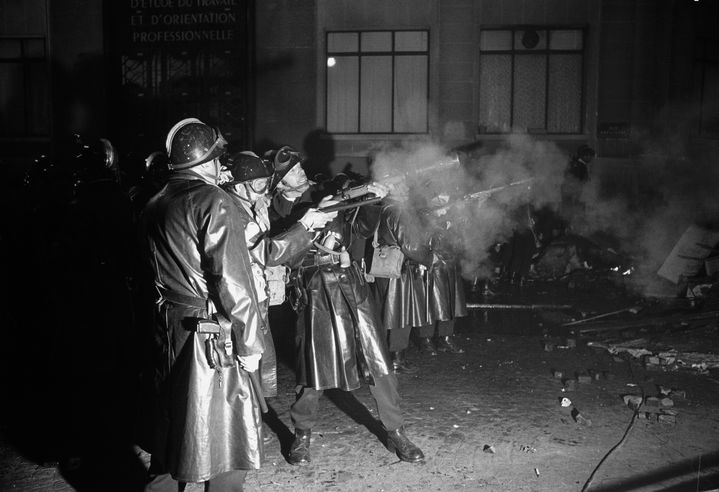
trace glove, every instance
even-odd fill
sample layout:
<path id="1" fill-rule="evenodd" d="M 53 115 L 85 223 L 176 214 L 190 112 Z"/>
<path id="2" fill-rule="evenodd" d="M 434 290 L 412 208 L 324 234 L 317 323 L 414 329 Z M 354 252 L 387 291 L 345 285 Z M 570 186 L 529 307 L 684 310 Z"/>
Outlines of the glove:
<path id="1" fill-rule="evenodd" d="M 254 372 L 258 370 L 260 360 L 262 356 L 261 354 L 251 354 L 253 355 L 242 356 L 238 356 L 240 367 L 244 370 L 248 372 Z"/>
<path id="2" fill-rule="evenodd" d="M 337 211 L 329 212 L 323 212 L 315 208 L 310 208 L 299 221 L 308 231 L 313 231 L 324 228 L 325 225 L 337 216 Z M 321 200 L 318 207 L 326 207 L 340 202 L 332 199 L 328 196 Z"/>
<path id="3" fill-rule="evenodd" d="M 383 198 L 387 196 L 389 192 L 389 188 L 388 187 L 376 182 L 372 182 L 367 185 L 367 190 L 375 195 L 380 198 Z"/>
<path id="4" fill-rule="evenodd" d="M 308 231 L 315 231 L 324 228 L 325 225 L 337 216 L 337 211 L 331 212 L 324 212 L 311 207 L 299 221 Z"/>

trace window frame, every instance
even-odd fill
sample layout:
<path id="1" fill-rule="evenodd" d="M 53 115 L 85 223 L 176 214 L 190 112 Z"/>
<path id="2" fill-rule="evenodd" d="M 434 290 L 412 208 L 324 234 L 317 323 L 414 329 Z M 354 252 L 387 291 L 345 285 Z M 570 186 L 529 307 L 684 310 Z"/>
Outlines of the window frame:
<path id="1" fill-rule="evenodd" d="M 719 39 L 706 37 L 697 37 L 696 43 L 697 47 L 694 59 L 697 82 L 697 100 L 698 106 L 697 137 L 705 139 L 719 140 L 719 129 L 712 129 L 705 120 L 706 115 L 706 111 L 711 104 L 711 100 L 705 100 L 707 82 L 706 71 L 710 66 L 715 69 L 719 69 L 719 55 L 714 55 L 710 54 L 710 48 L 719 51 Z"/>
<path id="2" fill-rule="evenodd" d="M 384 28 L 380 29 L 325 29 L 325 38 L 323 66 L 324 70 L 324 126 L 330 134 L 345 136 L 407 135 L 426 135 L 430 133 L 430 86 L 431 76 L 430 72 L 431 32 L 429 28 L 412 28 L 390 29 Z M 395 125 L 395 79 L 396 57 L 401 56 L 417 56 L 419 55 L 426 56 L 426 105 L 425 128 L 423 132 L 404 132 L 394 131 Z M 362 75 L 362 57 L 377 57 L 380 56 L 389 56 L 391 60 L 391 118 L 390 125 L 393 131 L 361 131 L 362 99 L 361 85 Z M 356 56 L 358 61 L 357 80 L 358 84 L 356 132 L 333 132 L 328 127 L 329 116 L 328 112 L 329 106 L 329 68 L 327 62 L 329 58 L 336 56 Z M 425 33 L 427 37 L 426 51 L 395 51 L 395 34 L 400 32 L 416 32 Z M 391 51 L 362 51 L 362 34 L 369 33 L 387 33 L 391 33 Z M 331 34 L 342 34 L 351 33 L 358 35 L 357 51 L 329 51 L 329 39 Z"/>
<path id="3" fill-rule="evenodd" d="M 20 51 L 19 56 L 0 56 L 0 66 L 4 64 L 19 64 L 22 77 L 22 106 L 27 116 L 29 107 L 28 105 L 31 98 L 30 93 L 33 85 L 27 82 L 31 79 L 32 65 L 39 62 L 43 63 L 47 79 L 47 93 L 48 97 L 46 109 L 47 129 L 44 133 L 32 133 L 32 120 L 26 117 L 24 121 L 24 126 L 21 132 L 15 133 L 0 134 L 0 140 L 4 141 L 13 140 L 33 140 L 50 138 L 52 133 L 52 107 L 50 61 L 48 54 L 49 49 L 47 35 L 1 35 L 0 41 L 19 41 Z M 37 56 L 26 54 L 26 42 L 33 41 L 42 41 L 42 55 Z"/>
<path id="4" fill-rule="evenodd" d="M 481 130 L 483 125 L 479 120 L 482 110 L 480 96 L 482 90 L 480 74 L 477 78 L 477 130 L 478 136 L 492 136 L 505 135 L 515 132 L 514 125 L 514 119 L 515 97 L 514 93 L 515 81 L 515 59 L 517 55 L 528 54 L 544 54 L 545 71 L 544 78 L 545 84 L 544 107 L 544 131 L 536 131 L 536 129 L 528 129 L 524 132 L 534 135 L 565 136 L 570 137 L 584 135 L 587 127 L 585 112 L 587 107 L 586 66 L 588 35 L 588 26 L 572 24 L 566 25 L 484 25 L 480 26 L 480 32 L 477 50 L 479 58 L 479 69 L 481 74 L 482 58 L 488 53 L 492 55 L 509 55 L 511 59 L 510 65 L 509 110 L 510 123 L 508 131 L 497 131 Z M 579 86 L 580 90 L 578 115 L 579 129 L 575 132 L 551 132 L 547 129 L 549 114 L 549 96 L 550 57 L 552 54 L 561 55 L 565 54 L 581 55 Z M 581 31 L 582 48 L 578 50 L 564 49 L 550 49 L 550 31 Z M 481 50 L 481 33 L 486 31 L 511 31 L 511 44 L 510 50 Z M 516 48 L 517 33 L 525 30 L 547 31 L 546 46 L 541 49 L 532 49 L 522 50 Z"/>

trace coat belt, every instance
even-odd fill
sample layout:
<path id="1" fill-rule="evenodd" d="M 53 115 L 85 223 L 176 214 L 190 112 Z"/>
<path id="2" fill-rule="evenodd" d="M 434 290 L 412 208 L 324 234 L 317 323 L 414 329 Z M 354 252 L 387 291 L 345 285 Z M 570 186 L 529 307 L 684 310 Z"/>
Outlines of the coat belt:
<path id="1" fill-rule="evenodd" d="M 177 304 L 181 304 L 203 309 L 207 309 L 208 299 L 180 294 L 160 287 L 156 287 L 161 297 L 160 302 L 164 300 Z"/>

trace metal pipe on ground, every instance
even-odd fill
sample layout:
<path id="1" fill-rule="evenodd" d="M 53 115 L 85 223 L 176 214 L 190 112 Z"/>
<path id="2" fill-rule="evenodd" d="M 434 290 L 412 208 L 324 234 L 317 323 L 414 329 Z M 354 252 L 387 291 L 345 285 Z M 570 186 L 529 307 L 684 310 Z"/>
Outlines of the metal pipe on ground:
<path id="1" fill-rule="evenodd" d="M 507 304 L 485 303 L 467 303 L 466 305 L 467 309 L 483 309 L 490 310 L 494 309 L 501 310 L 558 310 L 573 309 L 573 305 L 559 304 Z"/>

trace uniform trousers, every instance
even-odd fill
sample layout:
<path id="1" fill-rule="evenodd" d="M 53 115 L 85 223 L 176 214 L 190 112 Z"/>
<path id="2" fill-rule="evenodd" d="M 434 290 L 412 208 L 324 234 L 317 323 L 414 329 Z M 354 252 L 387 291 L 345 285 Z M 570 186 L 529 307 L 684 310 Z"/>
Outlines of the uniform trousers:
<path id="1" fill-rule="evenodd" d="M 375 379 L 375 385 L 369 385 L 370 391 L 375 400 L 380 420 L 387 431 L 393 431 L 401 427 L 404 423 L 400 405 L 397 380 L 395 374 L 389 374 Z M 295 402 L 290 409 L 291 418 L 295 429 L 306 430 L 311 430 L 316 423 L 319 404 L 319 398 L 323 395 L 323 390 L 317 390 L 313 388 L 304 386 L 299 391 Z"/>
<path id="2" fill-rule="evenodd" d="M 437 321 L 433 324 L 417 327 L 417 336 L 424 338 L 436 336 L 439 337 L 451 336 L 454 334 L 455 318 L 450 320 L 442 321 Z"/>

